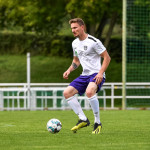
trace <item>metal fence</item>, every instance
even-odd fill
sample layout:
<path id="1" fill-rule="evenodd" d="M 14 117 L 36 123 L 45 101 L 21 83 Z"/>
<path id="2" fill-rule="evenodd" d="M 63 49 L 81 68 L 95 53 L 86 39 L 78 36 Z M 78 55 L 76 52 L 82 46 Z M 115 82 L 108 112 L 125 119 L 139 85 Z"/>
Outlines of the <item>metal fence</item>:
<path id="1" fill-rule="evenodd" d="M 67 103 L 63 96 L 63 90 L 67 87 L 68 83 L 31 83 L 30 85 L 30 89 L 27 83 L 10 84 L 4 83 L 6 84 L 0 84 L 0 111 L 9 110 L 61 110 L 70 109 L 70 108 Z M 100 106 L 100 108 L 105 110 L 108 109 L 121 109 L 122 93 L 122 83 L 105 83 L 102 88 L 101 90 L 97 95 L 99 100 Z M 150 83 L 127 83 L 126 88 L 129 89 L 150 89 Z M 85 110 L 91 109 L 89 103 L 86 96 L 85 95 L 81 96 L 77 95 L 80 103 L 83 109 L 87 109 Z M 145 99 L 150 100 L 150 99 L 150 95 L 145 96 L 131 95 L 130 96 L 126 96 L 126 99 L 141 99 L 141 98 Z"/>

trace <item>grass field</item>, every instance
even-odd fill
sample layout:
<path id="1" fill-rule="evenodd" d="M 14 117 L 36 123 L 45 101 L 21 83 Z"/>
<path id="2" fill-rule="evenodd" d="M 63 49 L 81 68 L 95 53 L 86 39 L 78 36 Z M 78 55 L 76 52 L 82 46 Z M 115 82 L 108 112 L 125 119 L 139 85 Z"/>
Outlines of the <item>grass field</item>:
<path id="1" fill-rule="evenodd" d="M 98 149 L 107 150 L 150 150 L 150 121 L 149 117 L 150 115 L 150 111 L 146 110 L 110 111 L 101 111 L 101 119 L 103 126 L 101 134 L 97 135 L 91 135 L 92 126 L 87 127 L 80 130 L 75 134 L 70 131 L 71 127 L 76 124 L 77 120 L 76 116 L 73 112 L 68 110 L 69 111 L 10 111 L 6 111 L 0 112 L 0 149 L 3 150 L 94 150 Z M 52 118 L 58 118 L 62 123 L 62 127 L 61 131 L 57 134 L 51 134 L 47 131 L 46 126 L 47 121 Z M 85 111 L 85 113 L 91 121 L 91 125 L 93 122 L 93 116 L 92 111 Z"/>

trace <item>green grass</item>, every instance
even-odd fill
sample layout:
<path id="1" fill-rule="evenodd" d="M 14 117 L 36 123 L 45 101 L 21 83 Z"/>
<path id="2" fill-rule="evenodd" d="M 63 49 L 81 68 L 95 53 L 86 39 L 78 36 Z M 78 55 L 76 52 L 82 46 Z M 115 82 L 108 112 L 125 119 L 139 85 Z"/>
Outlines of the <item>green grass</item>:
<path id="1" fill-rule="evenodd" d="M 150 115 L 150 111 L 146 110 L 137 110 L 131 111 L 101 111 L 101 119 L 103 126 L 101 134 L 97 135 L 91 135 L 92 128 L 91 126 L 81 129 L 74 135 L 70 130 L 73 125 L 75 125 L 77 118 L 73 111 L 16 111 L 12 112 L 10 111 L 6 111 L 0 112 L 0 149 L 3 150 L 47 150 L 51 149 L 56 150 L 93 150 L 97 149 L 110 150 L 150 150 L 150 121 L 149 117 Z M 62 123 L 62 127 L 61 131 L 57 134 L 53 134 L 49 133 L 46 129 L 46 125 L 47 121 L 52 118 L 58 118 Z M 92 124 L 93 120 L 93 116 L 92 111 L 85 111 L 85 113 L 88 117 Z"/>
<path id="2" fill-rule="evenodd" d="M 64 71 L 66 71 L 71 64 L 72 62 L 72 58 L 53 57 L 47 56 L 31 56 L 31 82 L 34 83 L 53 83 L 63 83 L 65 82 L 69 83 L 74 79 L 81 74 L 82 70 L 81 66 L 76 70 L 72 73 L 70 75 L 68 80 L 63 79 L 63 75 Z M 26 77 L 26 55 L 1 55 L 0 58 L 0 83 L 23 83 L 27 82 Z M 118 63 L 113 60 L 112 60 L 108 69 L 106 72 L 106 76 L 107 76 L 106 82 L 121 82 L 121 67 L 122 67 L 121 63 Z"/>

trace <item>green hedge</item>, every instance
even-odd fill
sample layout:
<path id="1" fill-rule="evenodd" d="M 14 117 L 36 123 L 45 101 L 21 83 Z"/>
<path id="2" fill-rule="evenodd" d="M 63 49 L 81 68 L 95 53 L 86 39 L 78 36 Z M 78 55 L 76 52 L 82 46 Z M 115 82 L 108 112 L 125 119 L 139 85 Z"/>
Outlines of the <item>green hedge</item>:
<path id="1" fill-rule="evenodd" d="M 6 34 L 8 33 L 0 33 L 0 40 L 1 38 L 0 47 L 0 54 L 26 54 L 27 52 L 31 52 L 33 56 L 34 55 L 38 55 L 41 54 L 55 56 L 62 56 L 67 58 L 68 57 L 72 57 L 72 46 L 71 44 L 74 39 L 73 35 L 72 37 L 68 36 L 44 37 L 33 34 L 29 34 L 19 33 L 18 34 L 12 33 Z M 117 61 L 121 61 L 122 57 L 122 54 L 121 39 L 111 39 L 110 43 L 107 49 L 111 57 Z"/>

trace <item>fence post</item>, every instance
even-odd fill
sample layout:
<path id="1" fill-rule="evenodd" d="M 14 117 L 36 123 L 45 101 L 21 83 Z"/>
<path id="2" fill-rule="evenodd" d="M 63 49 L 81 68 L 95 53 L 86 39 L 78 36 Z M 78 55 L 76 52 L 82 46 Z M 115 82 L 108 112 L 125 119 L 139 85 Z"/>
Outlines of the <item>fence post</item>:
<path id="1" fill-rule="evenodd" d="M 114 84 L 112 84 L 111 87 L 111 109 L 114 109 Z"/>
<path id="2" fill-rule="evenodd" d="M 30 92 L 30 53 L 27 53 L 27 95 L 28 103 L 28 107 L 31 111 L 32 106 L 30 105 L 32 105 L 31 101 Z"/>
<path id="3" fill-rule="evenodd" d="M 3 91 L 0 91 L 0 111 L 3 111 L 4 108 L 3 103 L 4 103 L 3 100 L 4 102 L 3 97 Z"/>
<path id="4" fill-rule="evenodd" d="M 30 93 L 30 110 L 36 110 L 36 104 L 37 106 L 36 99 L 36 91 L 32 90 Z"/>
<path id="5" fill-rule="evenodd" d="M 106 100 L 105 95 L 106 97 L 106 93 L 105 89 L 102 89 L 104 98 L 103 99 L 104 106 L 104 110 L 106 110 Z"/>
<path id="6" fill-rule="evenodd" d="M 57 107 L 57 90 L 53 90 L 53 109 L 56 109 Z"/>

